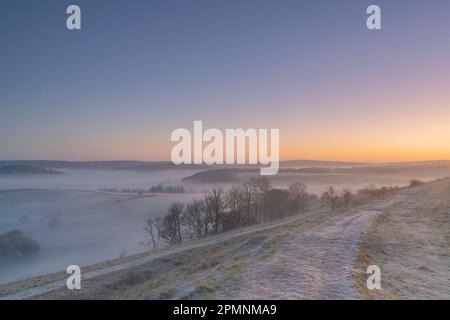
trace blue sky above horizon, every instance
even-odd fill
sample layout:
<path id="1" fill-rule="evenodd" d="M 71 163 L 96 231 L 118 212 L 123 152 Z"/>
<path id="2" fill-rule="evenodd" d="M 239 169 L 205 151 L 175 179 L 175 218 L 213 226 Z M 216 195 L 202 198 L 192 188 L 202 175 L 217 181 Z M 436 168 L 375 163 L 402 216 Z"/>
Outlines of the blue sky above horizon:
<path id="1" fill-rule="evenodd" d="M 109 0 L 45 1 L 3 0 L 0 5 L 0 159 L 112 160 L 117 159 L 168 160 L 170 155 L 170 132 L 181 127 L 191 129 L 194 120 L 203 120 L 206 127 L 229 128 L 281 128 L 281 159 L 308 158 L 330 160 L 381 161 L 439 159 L 450 158 L 450 18 L 450 2 L 442 0 L 426 1 L 398 1 L 332 0 L 316 1 L 284 0 L 208 1 L 204 0 L 128 1 Z M 67 31 L 65 10 L 69 4 L 78 4 L 82 11 L 82 31 Z M 378 4 L 382 10 L 382 31 L 369 31 L 366 27 L 366 9 L 369 4 Z"/>

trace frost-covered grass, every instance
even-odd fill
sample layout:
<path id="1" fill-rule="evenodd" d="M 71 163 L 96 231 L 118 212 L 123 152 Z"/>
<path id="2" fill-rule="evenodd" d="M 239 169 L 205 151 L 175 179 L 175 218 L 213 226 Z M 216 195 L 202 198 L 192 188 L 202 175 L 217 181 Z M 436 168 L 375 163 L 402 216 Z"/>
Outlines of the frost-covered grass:
<path id="1" fill-rule="evenodd" d="M 361 239 L 356 264 L 355 280 L 360 291 L 365 298 L 374 299 L 450 299 L 450 253 L 449 249 L 450 237 L 450 180 L 442 180 L 412 188 L 403 192 L 403 199 L 399 198 L 395 205 L 377 218 L 370 231 Z M 365 268 L 371 264 L 378 265 L 381 269 L 381 290 L 367 290 Z"/>

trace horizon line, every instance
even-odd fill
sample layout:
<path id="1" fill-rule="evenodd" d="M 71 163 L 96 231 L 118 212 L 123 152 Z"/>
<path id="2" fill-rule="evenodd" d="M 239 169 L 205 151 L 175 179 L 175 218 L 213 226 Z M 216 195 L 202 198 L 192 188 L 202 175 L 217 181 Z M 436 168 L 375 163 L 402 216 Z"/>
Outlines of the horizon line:
<path id="1" fill-rule="evenodd" d="M 371 161 L 349 160 L 331 160 L 309 159 L 290 159 L 286 160 L 280 160 L 279 163 L 286 162 L 302 161 L 315 162 L 331 162 L 348 163 L 371 164 L 396 163 L 406 163 L 429 162 L 450 162 L 450 159 L 440 159 L 418 160 L 411 160 L 377 161 Z M 92 162 L 132 162 L 155 163 L 174 163 L 170 160 L 134 160 L 130 159 L 112 160 L 73 160 L 51 159 L 20 159 L 8 160 L 0 159 L 0 162 L 64 162 L 81 162 L 85 163 Z M 212 164 L 215 165 L 230 165 L 231 164 L 223 164 Z M 239 165 L 237 164 L 232 164 L 231 165 Z"/>

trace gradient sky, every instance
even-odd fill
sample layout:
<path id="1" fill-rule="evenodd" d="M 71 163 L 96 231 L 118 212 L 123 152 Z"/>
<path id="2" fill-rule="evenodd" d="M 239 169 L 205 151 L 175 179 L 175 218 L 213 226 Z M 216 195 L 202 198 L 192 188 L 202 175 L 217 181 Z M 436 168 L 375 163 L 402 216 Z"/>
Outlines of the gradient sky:
<path id="1" fill-rule="evenodd" d="M 171 147 L 170 134 L 176 128 L 192 128 L 194 120 L 203 120 L 205 127 L 226 128 L 280 128 L 281 159 L 305 159 L 379 161 L 450 159 L 450 2 L 446 0 L 417 1 L 409 0 L 384 1 L 346 0 L 303 1 L 271 0 L 180 0 L 176 1 L 134 0 L 43 0 L 37 1 L 1 0 L 0 8 L 0 159 L 112 160 L 116 159 L 169 160 Z M 77 3 L 82 9 L 82 31 L 68 31 L 65 26 L 66 6 Z M 366 8 L 370 3 L 381 6 L 383 31 L 369 31 L 366 27 Z"/>

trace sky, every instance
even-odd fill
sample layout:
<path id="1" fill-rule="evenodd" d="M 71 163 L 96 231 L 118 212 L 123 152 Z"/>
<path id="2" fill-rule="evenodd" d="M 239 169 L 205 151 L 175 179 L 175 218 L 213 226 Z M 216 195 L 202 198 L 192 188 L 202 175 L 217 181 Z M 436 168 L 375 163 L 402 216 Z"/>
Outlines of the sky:
<path id="1" fill-rule="evenodd" d="M 206 128 L 279 128 L 281 160 L 306 159 L 362 161 L 393 161 L 450 159 L 450 2 L 446 0 L 415 1 L 351 0 L 163 0 L 70 0 L 1 0 L 0 5 L 0 159 L 119 160 L 169 160 L 171 147 L 170 134 L 176 128 L 186 128 L 192 131 L 194 120 L 202 120 Z M 81 7 L 82 30 L 70 31 L 66 28 L 66 9 L 72 3 Z M 380 5 L 382 17 L 382 30 L 368 30 L 366 8 L 371 4 Z"/>

